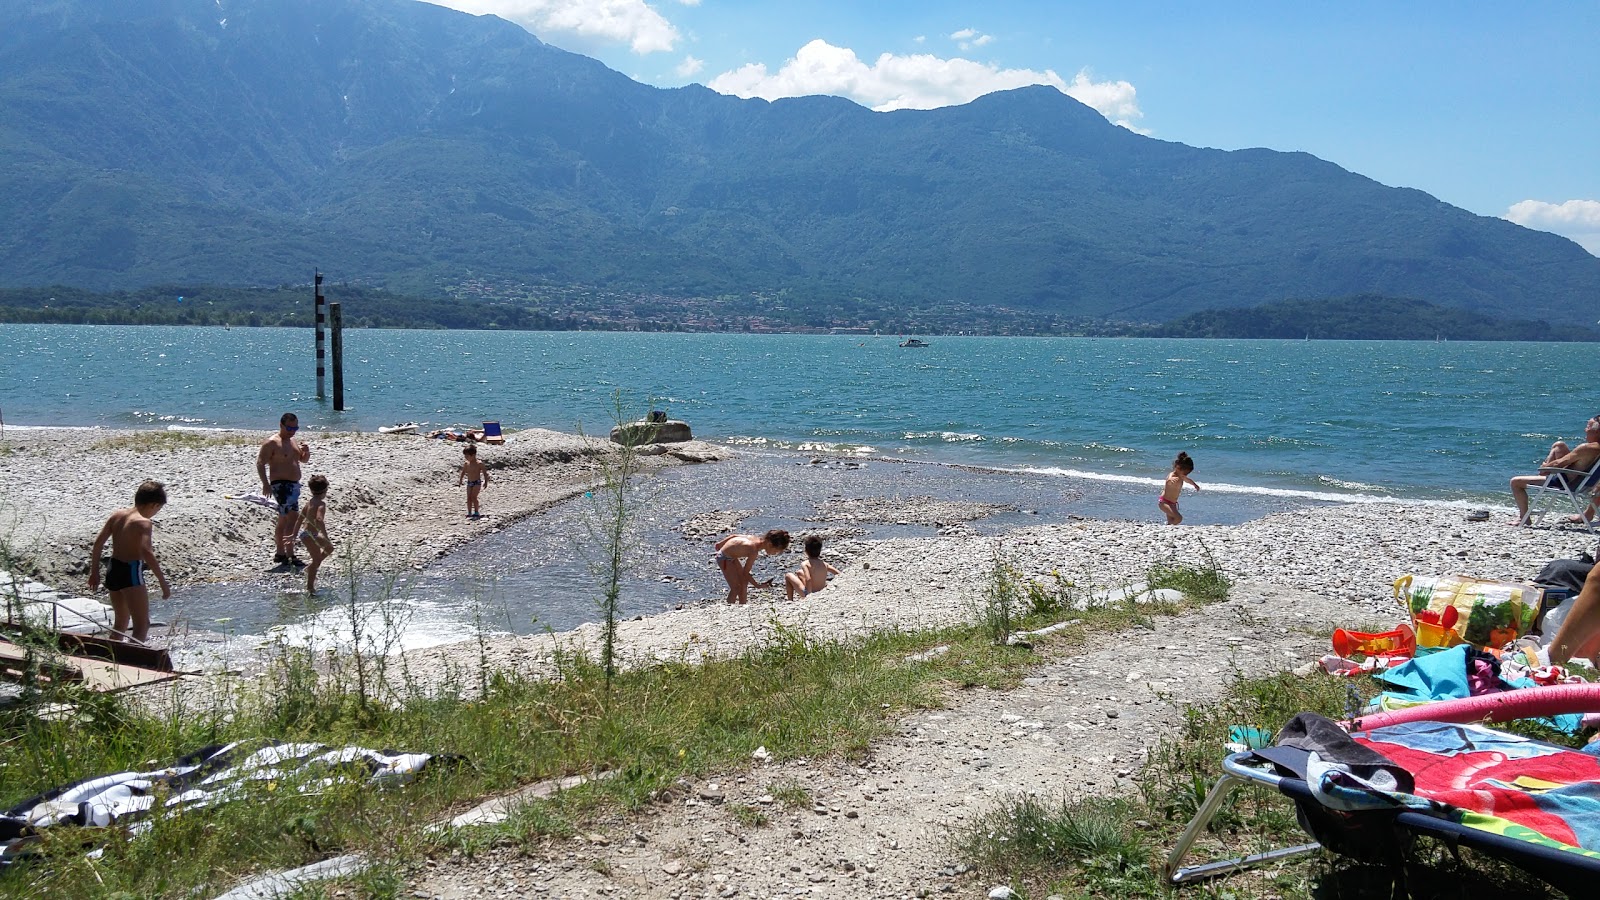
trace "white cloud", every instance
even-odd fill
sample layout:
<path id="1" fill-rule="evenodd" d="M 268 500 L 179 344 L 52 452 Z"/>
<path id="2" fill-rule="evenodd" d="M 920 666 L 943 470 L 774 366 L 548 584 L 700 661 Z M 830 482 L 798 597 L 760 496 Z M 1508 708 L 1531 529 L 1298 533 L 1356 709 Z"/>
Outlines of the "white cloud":
<path id="1" fill-rule="evenodd" d="M 1557 204 L 1533 200 L 1524 200 L 1512 205 L 1503 218 L 1528 228 L 1555 233 L 1572 239 L 1594 255 L 1600 256 L 1600 200 L 1570 200 Z"/>
<path id="2" fill-rule="evenodd" d="M 429 0 L 437 4 L 474 14 L 492 14 L 520 24 L 541 38 L 554 41 L 562 37 L 570 37 L 589 42 L 628 44 L 633 52 L 640 54 L 671 51 L 680 38 L 677 28 L 644 0 Z M 695 5 L 699 0 L 679 0 L 687 5 Z"/>
<path id="3" fill-rule="evenodd" d="M 686 55 L 682 61 L 676 66 L 675 71 L 680 78 L 689 78 L 698 73 L 704 69 L 704 61 L 691 55 Z"/>
<path id="4" fill-rule="evenodd" d="M 949 35 L 950 39 L 957 42 L 960 49 L 964 51 L 977 47 L 985 46 L 994 40 L 993 35 L 983 34 L 972 28 L 964 28 Z"/>
<path id="5" fill-rule="evenodd" d="M 928 109 L 966 103 L 984 94 L 1036 84 L 1049 85 L 1090 106 L 1115 123 L 1139 132 L 1134 123 L 1141 117 L 1135 86 L 1125 81 L 1095 82 L 1087 71 L 1080 71 L 1069 84 L 1052 70 L 1006 69 L 961 58 L 944 59 L 928 54 L 899 55 L 884 53 L 871 65 L 861 61 L 851 49 L 832 46 L 819 38 L 805 45 L 775 73 L 769 73 L 764 64 L 751 64 L 720 74 L 706 83 L 713 90 L 745 98 L 758 97 L 769 100 L 817 94 L 840 95 L 880 112 L 901 109 Z"/>
<path id="6" fill-rule="evenodd" d="M 918 35 L 913 38 L 913 42 L 918 44 L 922 44 L 926 42 L 926 35 Z"/>

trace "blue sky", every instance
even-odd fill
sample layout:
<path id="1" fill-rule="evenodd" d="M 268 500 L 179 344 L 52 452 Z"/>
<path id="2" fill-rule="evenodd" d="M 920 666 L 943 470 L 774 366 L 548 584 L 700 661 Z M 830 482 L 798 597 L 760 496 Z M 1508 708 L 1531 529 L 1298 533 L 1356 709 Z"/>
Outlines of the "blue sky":
<path id="1" fill-rule="evenodd" d="M 840 95 L 876 109 L 951 105 L 994 90 L 1034 83 L 1050 83 L 1101 111 L 1110 120 L 1160 139 L 1223 149 L 1254 147 L 1305 151 L 1390 185 L 1418 188 L 1456 206 L 1572 237 L 1600 256 L 1600 1 L 1212 3 L 924 0 L 816 0 L 790 4 L 729 0 L 433 0 L 439 4 L 516 21 L 548 43 L 592 56 L 641 82 L 666 87 L 698 83 L 738 96 Z"/>

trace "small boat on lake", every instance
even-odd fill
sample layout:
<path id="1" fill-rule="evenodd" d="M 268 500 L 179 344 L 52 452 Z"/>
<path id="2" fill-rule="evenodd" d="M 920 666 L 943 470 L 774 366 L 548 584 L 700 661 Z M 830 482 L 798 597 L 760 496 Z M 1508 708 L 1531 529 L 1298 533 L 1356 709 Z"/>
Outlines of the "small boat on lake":
<path id="1" fill-rule="evenodd" d="M 903 348 L 920 348 L 929 347 L 928 343 L 916 338 L 910 338 L 901 342 L 899 346 Z"/>

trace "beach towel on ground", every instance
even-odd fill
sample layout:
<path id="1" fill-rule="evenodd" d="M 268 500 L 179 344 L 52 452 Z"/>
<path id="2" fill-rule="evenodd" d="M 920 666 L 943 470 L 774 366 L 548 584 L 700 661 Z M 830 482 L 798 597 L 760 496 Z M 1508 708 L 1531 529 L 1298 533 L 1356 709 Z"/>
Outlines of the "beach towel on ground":
<path id="1" fill-rule="evenodd" d="M 39 839 L 39 829 L 65 826 L 102 827 L 125 822 L 133 835 L 148 830 L 152 812 L 197 809 L 240 798 L 251 783 L 291 781 L 302 791 L 320 789 L 335 783 L 401 784 L 409 781 L 431 763 L 447 759 L 424 753 L 398 754 L 351 746 L 333 749 L 317 743 L 272 743 L 253 750 L 242 744 L 212 745 L 186 755 L 159 769 L 97 776 L 61 786 L 17 804 L 0 813 L 0 866 L 27 852 L 26 847 Z"/>
<path id="2" fill-rule="evenodd" d="M 1354 738 L 1410 772 L 1416 782 L 1412 794 L 1426 803 L 1405 802 L 1408 806 L 1444 816 L 1466 826 L 1502 836 L 1600 858 L 1600 758 L 1477 725 L 1415 722 L 1354 734 Z"/>
<path id="3" fill-rule="evenodd" d="M 261 494 L 252 492 L 224 495 L 224 499 L 242 502 L 263 507 L 276 511 L 277 503 L 271 498 Z"/>

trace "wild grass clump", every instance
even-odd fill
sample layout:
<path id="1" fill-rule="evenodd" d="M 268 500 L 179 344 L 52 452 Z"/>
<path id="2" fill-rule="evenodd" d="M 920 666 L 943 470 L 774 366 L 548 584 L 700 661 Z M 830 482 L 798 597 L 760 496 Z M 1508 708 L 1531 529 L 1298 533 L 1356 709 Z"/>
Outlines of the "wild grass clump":
<path id="1" fill-rule="evenodd" d="M 1070 864 L 1085 876 L 1077 887 L 1082 891 L 1120 896 L 1141 892 L 1150 888 L 1149 866 L 1153 854 L 1143 831 L 1129 825 L 1139 814 L 1135 805 L 1121 798 L 1092 798 L 1082 802 L 1046 801 L 1026 794 L 1006 798 L 967 830 L 961 849 L 964 857 L 988 873 L 1035 873 Z"/>
<path id="2" fill-rule="evenodd" d="M 979 614 L 981 626 L 995 644 L 1004 644 L 1018 627 L 1025 608 L 1026 594 L 1023 574 L 1005 553 L 1002 546 L 996 542 L 990 576 L 984 587 Z"/>
<path id="3" fill-rule="evenodd" d="M 1197 563 L 1187 563 L 1174 560 L 1161 561 L 1152 565 L 1147 573 L 1146 582 L 1151 589 L 1176 589 L 1191 601 L 1204 602 L 1214 602 L 1227 599 L 1232 587 L 1232 581 L 1219 565 L 1209 548 L 1200 542 L 1201 560 Z"/>

